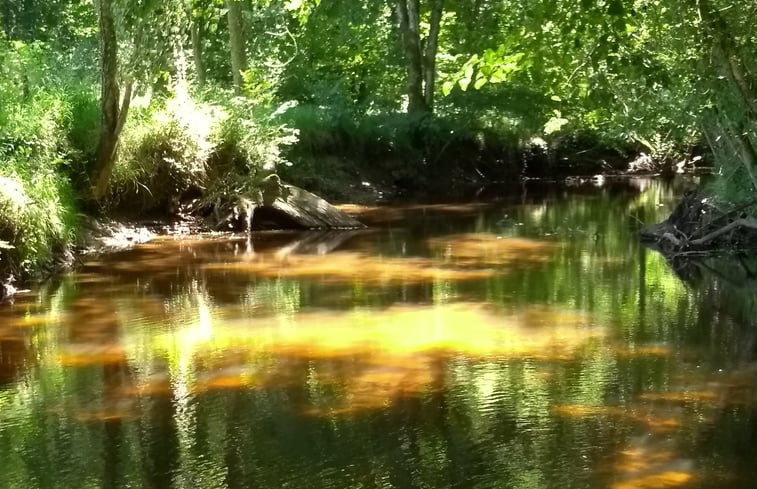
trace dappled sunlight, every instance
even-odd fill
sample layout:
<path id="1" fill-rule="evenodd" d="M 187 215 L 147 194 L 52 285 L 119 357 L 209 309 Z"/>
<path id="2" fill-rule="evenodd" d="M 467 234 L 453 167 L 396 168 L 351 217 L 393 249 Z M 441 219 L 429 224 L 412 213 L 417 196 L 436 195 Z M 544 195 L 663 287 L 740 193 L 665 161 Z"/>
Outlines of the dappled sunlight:
<path id="1" fill-rule="evenodd" d="M 229 368 L 224 370 L 209 372 L 198 377 L 192 391 L 194 394 L 198 394 L 210 391 L 217 390 L 251 388 L 256 386 L 255 378 L 250 372 L 243 368 Z"/>
<path id="2" fill-rule="evenodd" d="M 488 233 L 475 233 L 432 238 L 428 240 L 429 247 L 434 251 L 441 254 L 444 259 L 452 261 L 458 265 L 496 266 L 501 265 L 519 265 L 531 263 L 542 263 L 551 259 L 559 248 L 559 244 L 550 242 L 520 238 L 504 237 Z"/>
<path id="3" fill-rule="evenodd" d="M 61 365 L 69 367 L 95 366 L 99 365 L 116 364 L 120 364 L 126 361 L 126 354 L 123 346 L 120 344 L 78 343 L 80 344 L 68 344 L 63 346 L 59 358 Z"/>
<path id="4" fill-rule="evenodd" d="M 729 407 L 738 406 L 753 408 L 757 405 L 757 392 L 754 388 L 755 371 L 751 368 L 724 373 L 695 376 L 688 375 L 680 379 L 686 381 L 681 385 L 676 385 L 668 392 L 648 392 L 640 395 L 639 400 L 652 404 L 671 405 L 693 408 L 717 410 Z"/>
<path id="5" fill-rule="evenodd" d="M 115 406 L 110 410 L 83 410 L 75 414 L 74 417 L 77 421 L 89 423 L 96 422 L 109 422 L 137 419 L 140 414 L 129 406 L 121 408 L 119 406 Z"/>
<path id="6" fill-rule="evenodd" d="M 612 468 L 616 480 L 610 484 L 610 489 L 664 489 L 684 487 L 695 480 L 692 460 L 681 457 L 673 443 L 668 438 L 661 438 L 644 436 L 631 439 L 628 445 L 621 449 Z"/>
<path id="7" fill-rule="evenodd" d="M 582 199 L 568 210 L 537 199 L 536 205 L 482 210 L 476 205 L 359 209 L 392 225 L 353 233 L 278 232 L 228 236 L 180 236 L 163 238 L 111 255 L 101 255 L 30 301 L 7 305 L 0 317 L 0 443 L 37 444 L 40 428 L 51 441 L 60 433 L 80 440 L 74 448 L 96 460 L 101 446 L 138 460 L 179 449 L 176 475 L 212 461 L 223 475 L 231 458 L 245 458 L 245 463 L 267 463 L 264 457 L 308 459 L 302 471 L 317 473 L 323 460 L 329 468 L 342 446 L 382 473 L 393 470 L 395 453 L 411 468 L 464 467 L 470 458 L 502 482 L 517 468 L 522 486 L 578 485 L 614 489 L 683 489 L 728 476 L 742 483 L 726 444 L 733 440 L 746 447 L 756 401 L 757 368 L 751 362 L 752 330 L 741 329 L 720 309 L 693 312 L 696 296 L 669 273 L 664 260 L 625 242 L 627 222 L 611 227 L 623 213 L 605 211 L 608 199 Z M 427 486 L 445 487 L 448 470 L 442 470 Z M 340 479 L 334 487 L 348 486 L 359 479 Z M 548 479 L 545 474 L 568 473 L 564 479 Z M 712 451 L 725 456 L 713 462 Z"/>
<path id="8" fill-rule="evenodd" d="M 55 318 L 47 314 L 38 314 L 36 315 L 26 315 L 18 317 L 11 317 L 0 319 L 0 328 L 6 327 L 7 328 L 35 328 L 47 324 L 55 319 Z"/>
<path id="9" fill-rule="evenodd" d="M 686 485 L 692 481 L 694 477 L 690 473 L 679 471 L 668 471 L 649 475 L 614 483 L 611 485 L 611 489 L 663 489 L 681 487 Z"/>
<path id="10" fill-rule="evenodd" d="M 252 260 L 223 263 L 213 263 L 203 266 L 204 269 L 212 271 L 228 271 L 270 278 L 284 277 L 289 278 L 315 278 L 325 282 L 358 282 L 372 284 L 381 284 L 389 282 L 412 283 L 422 283 L 434 280 L 475 280 L 493 276 L 496 272 L 486 269 L 460 269 L 438 266 L 435 261 L 425 258 L 402 258 L 373 256 L 348 252 L 335 252 L 324 256 L 314 255 L 272 255 L 256 254 Z"/>
<path id="11" fill-rule="evenodd" d="M 655 401 L 686 404 L 691 403 L 696 403 L 713 404 L 719 402 L 720 396 L 715 391 L 683 391 L 681 392 L 647 393 L 641 394 L 638 399 L 645 401 Z"/>
<path id="12" fill-rule="evenodd" d="M 305 312 L 248 319 L 209 318 L 211 335 L 196 334 L 198 323 L 187 324 L 189 328 L 158 336 L 155 345 L 182 344 L 182 356 L 191 355 L 194 375 L 188 390 L 195 394 L 227 389 L 280 389 L 303 381 L 292 375 L 287 365 L 318 361 L 313 368 L 322 383 L 332 386 L 342 394 L 326 407 L 306 408 L 308 414 L 345 414 L 387 407 L 399 399 L 435 389 L 444 362 L 458 355 L 488 361 L 528 359 L 547 362 L 566 361 L 584 354 L 583 346 L 593 339 L 604 338 L 606 330 L 593 326 L 587 315 L 538 307 L 511 314 L 498 313 L 479 304 L 465 303 L 433 306 L 395 307 L 379 310 L 361 309 L 345 312 Z M 321 362 L 344 362 L 345 368 L 330 370 L 320 368 Z"/>
<path id="13" fill-rule="evenodd" d="M 173 388 L 171 384 L 169 375 L 167 373 L 163 374 L 154 374 L 141 380 L 135 385 L 128 385 L 118 388 L 117 393 L 118 397 L 124 397 L 128 398 L 135 397 L 170 396 L 173 392 Z"/>
<path id="14" fill-rule="evenodd" d="M 670 347 L 663 345 L 639 345 L 634 347 L 624 348 L 616 348 L 614 351 L 617 356 L 622 357 L 628 357 L 630 358 L 647 356 L 652 357 L 666 357 L 674 354 L 674 351 Z"/>
<path id="15" fill-rule="evenodd" d="M 590 418 L 594 417 L 617 418 L 648 428 L 652 432 L 662 432 L 677 429 L 682 427 L 683 423 L 678 417 L 660 417 L 656 414 L 636 407 L 628 408 L 609 406 L 565 405 L 558 405 L 552 407 L 550 411 L 552 415 L 561 418 Z"/>
<path id="16" fill-rule="evenodd" d="M 360 309 L 346 313 L 314 312 L 217 324 L 211 341 L 231 344 L 245 343 L 259 351 L 310 358 L 327 358 L 379 352 L 390 352 L 394 354 L 439 352 L 444 351 L 482 357 L 519 358 L 523 357 L 540 358 L 569 357 L 589 339 L 603 337 L 606 333 L 604 329 L 592 327 L 589 317 L 581 314 L 550 314 L 540 308 L 531 313 L 526 311 L 512 315 L 497 314 L 478 304 L 461 304 L 435 306 L 395 307 L 382 310 Z M 550 322 L 544 322 L 544 317 L 551 318 Z"/>

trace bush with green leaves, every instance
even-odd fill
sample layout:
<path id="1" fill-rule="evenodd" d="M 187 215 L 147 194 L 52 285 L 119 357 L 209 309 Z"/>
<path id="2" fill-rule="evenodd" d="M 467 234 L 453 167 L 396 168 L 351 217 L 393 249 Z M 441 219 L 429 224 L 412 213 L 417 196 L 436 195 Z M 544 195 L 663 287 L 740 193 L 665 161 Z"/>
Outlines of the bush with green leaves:
<path id="1" fill-rule="evenodd" d="M 52 168 L 37 168 L 31 169 L 20 164 L 5 162 L 0 173 L 0 245 L 0 267 L 17 273 L 24 274 L 37 270 L 51 260 L 55 251 L 62 251 L 72 243 L 76 234 L 76 223 L 77 215 L 74 195 L 67 179 L 59 174 Z"/>
<path id="2" fill-rule="evenodd" d="M 71 145 L 69 135 L 74 115 L 70 96 L 71 92 L 55 86 L 35 86 L 45 77 L 39 67 L 45 54 L 42 46 L 13 42 L 0 45 L 0 57 L 3 61 L 0 76 L 0 269 L 23 275 L 39 268 L 50 261 L 55 251 L 67 248 L 74 241 L 77 210 L 76 201 L 69 177 Z"/>
<path id="3" fill-rule="evenodd" d="M 65 145 L 65 124 L 66 114 L 61 101 L 41 96 L 24 107 L 3 107 L 15 111 L 11 116 L 5 111 L 6 123 L 0 139 L 0 240 L 3 245 L 0 251 L 0 268 L 24 274 L 40 268 L 51 259 L 54 251 L 64 249 L 72 243 L 75 236 L 76 202 L 72 188 L 64 170 L 67 163 L 63 149 Z"/>

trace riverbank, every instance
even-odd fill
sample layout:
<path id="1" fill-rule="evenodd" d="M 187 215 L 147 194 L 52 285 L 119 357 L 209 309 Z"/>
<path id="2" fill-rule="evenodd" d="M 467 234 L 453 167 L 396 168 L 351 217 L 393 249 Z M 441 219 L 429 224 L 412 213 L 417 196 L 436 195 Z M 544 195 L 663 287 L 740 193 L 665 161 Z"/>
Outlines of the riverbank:
<path id="1" fill-rule="evenodd" d="M 116 214 L 93 217 L 78 213 L 74 238 L 65 246 L 61 246 L 40 266 L 34 269 L 3 268 L 1 276 L 7 285 L 3 290 L 5 295 L 15 289 L 27 288 L 30 284 L 75 267 L 84 259 L 90 259 L 96 255 L 125 250 L 159 236 L 206 235 L 218 235 L 248 231 L 243 201 L 228 213 L 220 213 L 217 218 L 197 206 L 201 201 L 197 200 L 179 206 L 178 214 L 165 213 L 147 218 L 132 214 Z M 386 194 L 383 199 L 367 199 L 338 206 L 339 210 L 367 225 L 380 227 L 392 222 L 398 207 L 405 212 L 416 212 L 423 215 L 463 215 L 498 202 L 522 202 L 526 198 L 536 201 L 557 199 L 564 192 L 580 195 L 590 195 L 599 191 L 617 193 L 639 192 L 645 186 L 643 178 L 599 175 L 594 177 L 570 177 L 562 179 L 528 179 L 490 185 L 458 194 L 450 192 L 438 195 L 433 199 L 421 196 L 413 199 Z M 253 209 L 252 230 L 324 227 L 315 225 L 299 225 L 281 214 L 277 216 L 273 209 Z M 329 204 L 314 197 L 300 201 L 299 208 L 327 209 Z M 0 264 L 8 264 L 7 255 L 18 250 L 0 248 Z M 345 222 L 341 227 L 354 227 L 355 222 Z M 396 205 L 386 207 L 389 201 Z M 11 275 L 15 281 L 7 282 Z M 364 206 L 356 206 L 358 202 Z"/>
<path id="2" fill-rule="evenodd" d="M 33 284 L 77 267 L 86 259 L 91 259 L 100 255 L 127 250 L 136 245 L 148 242 L 159 236 L 172 236 L 196 234 L 203 230 L 193 220 L 139 221 L 120 220 L 101 217 L 97 218 L 81 215 L 76 230 L 75 240 L 58 249 L 44 262 L 36 268 L 24 268 L 10 265 L 14 248 L 0 248 L 0 275 L 2 283 L 0 287 L 0 301 L 9 299 L 27 289 Z"/>

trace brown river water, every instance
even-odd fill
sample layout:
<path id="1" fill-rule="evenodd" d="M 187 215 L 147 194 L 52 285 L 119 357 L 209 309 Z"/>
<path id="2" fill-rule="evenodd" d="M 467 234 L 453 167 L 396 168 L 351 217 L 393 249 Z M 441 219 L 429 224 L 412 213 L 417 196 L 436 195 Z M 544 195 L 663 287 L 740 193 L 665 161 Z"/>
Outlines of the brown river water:
<path id="1" fill-rule="evenodd" d="M 665 218 L 686 185 L 634 179 L 574 186 L 533 184 L 482 203 L 402 206 L 375 208 L 348 207 L 372 227 L 364 231 L 320 233 L 267 232 L 246 236 L 189 236 L 160 238 L 127 251 L 91 259 L 79 269 L 0 306 L 0 488 L 457 488 L 570 489 L 757 488 L 757 262 L 746 257 L 671 263 L 637 243 L 638 227 Z"/>

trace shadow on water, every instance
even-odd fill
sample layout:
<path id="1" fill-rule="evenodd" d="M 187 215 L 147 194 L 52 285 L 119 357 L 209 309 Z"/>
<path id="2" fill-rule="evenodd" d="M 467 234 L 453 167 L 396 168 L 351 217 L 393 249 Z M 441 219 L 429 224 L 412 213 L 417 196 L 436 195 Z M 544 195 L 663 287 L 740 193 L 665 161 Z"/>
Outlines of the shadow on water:
<path id="1" fill-rule="evenodd" d="M 635 231 L 667 214 L 683 187 L 649 180 L 593 181 L 551 184 L 480 203 L 348 209 L 376 225 L 368 231 L 344 233 L 259 233 L 252 236 L 205 236 L 159 240 L 85 264 L 79 271 L 2 309 L 0 323 L 0 487 L 365 487 L 664 488 L 751 487 L 754 477 L 757 389 L 754 294 L 750 292 L 753 265 L 696 264 L 696 281 L 681 281 L 662 258 L 638 245 Z"/>

